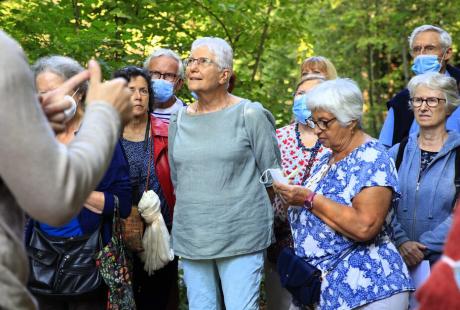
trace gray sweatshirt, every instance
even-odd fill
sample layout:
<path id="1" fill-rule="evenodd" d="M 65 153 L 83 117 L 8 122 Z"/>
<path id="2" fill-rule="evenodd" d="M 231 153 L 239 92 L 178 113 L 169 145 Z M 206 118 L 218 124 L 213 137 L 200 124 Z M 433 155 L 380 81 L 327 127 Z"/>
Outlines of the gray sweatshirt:
<path id="1" fill-rule="evenodd" d="M 91 191 L 96 187 L 108 165 L 112 153 L 120 132 L 120 119 L 116 109 L 103 102 L 89 104 L 79 134 L 67 147 L 57 142 L 49 124 L 37 100 L 32 74 L 23 52 L 18 44 L 0 30 L 0 309 L 36 309 L 35 301 L 27 291 L 28 265 L 23 240 L 24 211 L 37 220 L 53 225 L 62 225 L 76 215 Z"/>
<path id="2" fill-rule="evenodd" d="M 268 248 L 272 241 L 273 210 L 264 185 L 259 182 L 259 178 L 266 169 L 279 168 L 280 155 L 275 134 L 275 124 L 273 116 L 258 103 L 242 100 L 241 102 L 217 112 L 200 115 L 189 115 L 183 110 L 180 120 L 176 113 L 172 116 L 169 131 L 169 154 L 172 180 L 176 191 L 176 201 L 172 233 L 172 242 L 175 254 L 188 259 L 214 259 L 252 253 Z"/>

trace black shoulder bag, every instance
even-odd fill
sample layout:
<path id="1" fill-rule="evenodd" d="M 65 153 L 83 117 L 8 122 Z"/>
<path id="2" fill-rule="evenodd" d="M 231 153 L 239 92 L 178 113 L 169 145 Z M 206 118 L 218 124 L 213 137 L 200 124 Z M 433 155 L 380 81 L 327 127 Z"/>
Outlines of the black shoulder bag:
<path id="1" fill-rule="evenodd" d="M 281 252 L 278 258 L 277 269 L 280 277 L 281 285 L 289 291 L 296 301 L 305 306 L 312 305 L 320 301 L 321 286 L 323 275 L 321 271 L 316 266 L 309 263 L 304 259 L 296 255 L 293 249 L 289 247 L 285 247 Z M 348 248 L 345 252 L 338 257 L 325 272 L 326 275 L 337 266 L 340 261 L 357 248 L 358 244 L 354 244 Z"/>
<path id="2" fill-rule="evenodd" d="M 95 255 L 102 247 L 102 242 L 100 233 L 102 225 L 102 218 L 101 223 L 98 229 L 93 233 L 76 237 L 62 237 L 50 236 L 40 230 L 38 223 L 34 223 L 30 240 L 26 246 L 29 259 L 29 266 L 30 272 L 28 284 L 29 290 L 35 294 L 51 296 L 77 296 L 97 290 L 102 283 L 102 278 L 96 266 Z"/>

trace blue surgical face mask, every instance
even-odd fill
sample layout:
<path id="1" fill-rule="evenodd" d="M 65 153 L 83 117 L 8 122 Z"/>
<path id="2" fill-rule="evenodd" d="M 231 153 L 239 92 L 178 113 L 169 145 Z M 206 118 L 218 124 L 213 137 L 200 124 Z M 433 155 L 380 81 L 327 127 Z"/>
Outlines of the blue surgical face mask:
<path id="1" fill-rule="evenodd" d="M 436 55 L 420 55 L 415 58 L 414 63 L 412 66 L 412 71 L 417 75 L 418 75 L 430 72 L 439 72 L 441 68 L 441 64 L 438 60 L 438 56 Z"/>
<path id="2" fill-rule="evenodd" d="M 154 94 L 154 98 L 155 102 L 158 102 L 163 103 L 169 100 L 174 94 L 174 83 L 167 81 L 163 79 L 154 79 L 151 81 Z"/>
<path id="3" fill-rule="evenodd" d="M 193 91 L 192 90 L 191 95 L 195 100 L 198 99 L 198 95 Z"/>
<path id="4" fill-rule="evenodd" d="M 297 122 L 299 122 L 305 125 L 307 124 L 307 119 L 311 116 L 311 112 L 307 107 L 306 103 L 307 99 L 307 95 L 303 93 L 303 95 L 296 96 L 294 99 L 293 106 L 293 113 Z"/>

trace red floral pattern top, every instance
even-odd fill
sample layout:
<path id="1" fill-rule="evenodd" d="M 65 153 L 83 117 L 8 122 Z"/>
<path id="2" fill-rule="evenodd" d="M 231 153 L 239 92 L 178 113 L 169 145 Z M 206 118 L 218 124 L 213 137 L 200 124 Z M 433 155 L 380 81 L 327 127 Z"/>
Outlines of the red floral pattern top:
<path id="1" fill-rule="evenodd" d="M 293 180 L 293 184 L 300 185 L 305 176 L 307 166 L 310 160 L 311 154 L 315 153 L 313 149 L 318 148 L 310 170 L 313 171 L 320 158 L 330 153 L 329 149 L 323 146 L 318 142 L 314 147 L 310 148 L 305 147 L 300 140 L 300 135 L 295 131 L 298 125 L 294 123 L 276 130 L 278 144 L 281 154 L 281 163 L 283 170 L 286 175 L 290 175 L 294 171 L 298 169 L 300 170 Z M 276 243 L 271 246 L 268 250 L 268 257 L 271 262 L 276 263 L 276 259 L 281 249 L 291 243 L 291 235 L 290 226 L 288 221 L 287 210 L 282 207 L 282 200 L 276 195 L 273 205 L 275 214 L 274 223 L 274 230 L 276 239 Z"/>

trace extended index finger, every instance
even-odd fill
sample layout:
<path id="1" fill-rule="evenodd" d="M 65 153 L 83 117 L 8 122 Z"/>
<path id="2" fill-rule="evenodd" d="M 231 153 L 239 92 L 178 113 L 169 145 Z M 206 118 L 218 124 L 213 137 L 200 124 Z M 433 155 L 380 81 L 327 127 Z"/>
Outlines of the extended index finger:
<path id="1" fill-rule="evenodd" d="M 90 85 L 93 85 L 101 83 L 102 75 L 101 69 L 98 63 L 93 59 L 92 59 L 89 61 L 88 68 L 90 75 Z"/>
<path id="2" fill-rule="evenodd" d="M 67 80 L 57 89 L 60 93 L 65 94 L 66 94 L 72 91 L 77 88 L 80 84 L 88 80 L 90 76 L 89 70 L 85 70 Z"/>
<path id="3" fill-rule="evenodd" d="M 54 100 L 58 98 L 61 99 L 61 97 L 77 88 L 80 84 L 89 79 L 89 71 L 85 70 L 67 80 L 60 86 L 56 89 L 45 94 L 41 96 L 41 100 L 42 106 L 46 106 Z"/>

